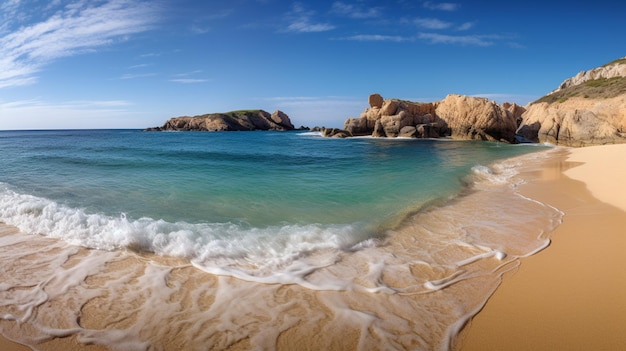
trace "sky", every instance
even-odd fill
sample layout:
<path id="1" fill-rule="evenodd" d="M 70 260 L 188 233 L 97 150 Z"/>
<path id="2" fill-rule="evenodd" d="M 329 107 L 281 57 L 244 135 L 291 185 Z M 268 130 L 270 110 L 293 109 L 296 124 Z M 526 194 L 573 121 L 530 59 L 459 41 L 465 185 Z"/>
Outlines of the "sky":
<path id="1" fill-rule="evenodd" d="M 0 0 L 0 130 L 33 129 L 137 128 L 160 126 L 170 117 L 249 109 L 280 110 L 289 115 L 294 125 L 341 127 L 347 117 L 358 117 L 366 107 L 369 94 L 420 102 L 440 101 L 448 94 L 461 94 L 526 105 L 556 88 L 562 81 L 583 70 L 594 68 L 626 55 L 626 2 L 610 0 L 556 2 L 542 1 L 447 1 L 379 0 L 305 1 L 279 0 L 165 0 L 143 1 L 119 0 Z"/>

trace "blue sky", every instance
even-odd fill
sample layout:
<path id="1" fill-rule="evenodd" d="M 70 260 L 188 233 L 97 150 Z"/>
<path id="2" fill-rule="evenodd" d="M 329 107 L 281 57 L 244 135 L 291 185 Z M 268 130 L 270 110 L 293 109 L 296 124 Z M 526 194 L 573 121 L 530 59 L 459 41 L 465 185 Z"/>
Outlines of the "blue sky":
<path id="1" fill-rule="evenodd" d="M 384 2 L 363 0 L 323 1 L 252 0 L 213 1 L 169 0 L 145 1 L 115 0 L 42 1 L 4 0 L 0 2 L 0 129 L 129 128 L 141 128 L 160 125 L 170 117 L 245 109 L 283 110 L 297 126 L 342 126 L 346 117 L 357 117 L 367 106 L 367 95 L 376 92 L 386 97 L 420 101 L 437 101 L 452 93 L 486 97 L 500 102 L 509 101 L 525 104 L 546 94 L 568 77 L 626 55 L 626 3 L 612 0 L 556 2 L 514 1 L 453 2 L 394 0 Z"/>

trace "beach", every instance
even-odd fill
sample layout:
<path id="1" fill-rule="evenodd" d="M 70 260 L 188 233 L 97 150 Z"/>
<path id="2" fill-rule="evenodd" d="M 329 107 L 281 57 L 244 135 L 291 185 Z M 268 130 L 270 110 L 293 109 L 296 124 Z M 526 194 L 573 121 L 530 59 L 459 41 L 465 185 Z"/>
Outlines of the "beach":
<path id="1" fill-rule="evenodd" d="M 528 196 L 556 207 L 565 212 L 563 222 L 552 235 L 552 244 L 545 250 L 523 260 L 519 270 L 507 276 L 483 309 L 471 322 L 461 335 L 457 348 L 464 351 L 483 350 L 615 350 L 626 348 L 626 335 L 623 330 L 626 323 L 626 233 L 626 191 L 622 183 L 626 176 L 626 144 L 569 149 L 567 159 L 550 159 L 536 175 L 540 180 L 522 187 L 522 192 Z"/>
<path id="2" fill-rule="evenodd" d="M 446 279 L 446 274 L 417 261 L 407 267 L 404 263 L 416 254 L 415 233 L 420 233 L 420 241 L 429 240 L 427 234 L 434 229 L 445 230 L 440 219 L 465 214 L 457 219 L 463 231 L 494 229 L 492 223 L 482 228 L 483 220 L 472 221 L 480 212 L 499 210 L 504 203 L 512 204 L 519 196 L 498 190 L 488 183 L 485 191 L 472 192 L 441 208 L 417 214 L 393 234 L 393 240 L 379 248 L 367 248 L 345 255 L 328 270 L 332 274 L 360 276 L 351 288 L 343 290 L 312 290 L 297 284 L 265 284 L 205 273 L 184 260 L 128 251 L 100 251 L 71 246 L 56 239 L 19 233 L 16 227 L 0 224 L 7 263 L 18 262 L 5 270 L 14 274 L 30 276 L 47 292 L 46 303 L 35 306 L 42 323 L 51 323 L 56 328 L 35 328 L 9 320 L 0 321 L 3 335 L 34 345 L 41 350 L 106 350 L 103 344 L 112 345 L 111 349 L 145 349 L 157 344 L 157 349 L 199 348 L 203 344 L 226 350 L 244 350 L 256 347 L 281 350 L 364 349 L 386 346 L 395 349 L 458 349 L 465 350 L 530 349 L 615 349 L 626 344 L 620 329 L 626 317 L 626 283 L 622 253 L 626 242 L 620 230 L 626 223 L 619 184 L 605 191 L 607 183 L 617 181 L 624 170 L 625 146 L 550 150 L 524 168 L 519 176 L 526 181 L 516 186 L 522 196 L 537 200 L 537 206 L 550 210 L 547 204 L 563 212 L 562 224 L 552 234 L 550 246 L 534 255 L 508 261 L 495 251 L 485 252 L 473 247 L 441 248 L 437 255 L 460 257 L 456 263 L 472 274 L 456 273 Z M 499 224 L 499 230 L 523 230 L 518 218 L 505 217 L 508 222 Z M 31 269 L 18 263 L 25 258 L 35 267 L 45 267 L 55 272 L 50 280 L 44 269 Z M 2 312 L 18 317 L 30 308 L 27 302 L 19 312 L 9 305 Z M 2 350 L 25 350 L 4 338 L 0 338 Z M 531 200 L 514 209 L 538 213 Z M 437 324 L 418 322 L 426 315 L 438 315 Z M 307 277 L 313 283 L 324 277 L 325 270 Z M 453 339 L 465 322 L 480 310 L 458 337 Z M 545 223 L 539 228 L 551 228 L 541 218 L 522 218 Z M 485 203 L 486 199 L 501 199 L 490 207 Z M 445 305 L 450 299 L 461 301 L 457 306 Z M 29 292 L 27 282 L 17 292 Z M 422 283 L 424 276 L 431 277 L 427 284 Z M 479 212 L 471 211 L 482 204 Z"/>

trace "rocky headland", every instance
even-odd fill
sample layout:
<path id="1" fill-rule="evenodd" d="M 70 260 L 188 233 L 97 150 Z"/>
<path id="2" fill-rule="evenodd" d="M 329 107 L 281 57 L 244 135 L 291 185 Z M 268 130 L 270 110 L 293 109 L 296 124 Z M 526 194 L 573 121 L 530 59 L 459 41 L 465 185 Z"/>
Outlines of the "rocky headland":
<path id="1" fill-rule="evenodd" d="M 582 71 L 575 76 L 564 81 L 557 89 L 528 106 L 527 110 L 523 115 L 517 133 L 525 138 L 535 142 L 549 142 L 555 144 L 569 146 L 582 146 L 621 143 L 626 143 L 626 56 L 603 66 L 587 71 Z"/>
<path id="2" fill-rule="evenodd" d="M 240 110 L 223 113 L 214 113 L 195 116 L 190 116 L 174 117 L 167 120 L 163 126 L 145 129 L 147 131 L 248 131 L 259 130 L 286 131 L 295 129 L 288 115 L 279 110 L 271 114 L 263 110 Z"/>
<path id="3" fill-rule="evenodd" d="M 588 71 L 583 71 L 563 82 L 557 89 L 540 99 L 523 107 L 513 103 L 498 104 L 487 99 L 460 95 L 448 95 L 443 101 L 422 103 L 393 99 L 385 99 L 379 94 L 369 95 L 369 107 L 357 118 L 347 118 L 342 129 L 322 129 L 323 135 L 329 137 L 346 137 L 357 136 L 390 137 L 473 139 L 514 143 L 522 141 L 551 143 L 568 146 L 580 146 L 626 142 L 626 57 Z"/>

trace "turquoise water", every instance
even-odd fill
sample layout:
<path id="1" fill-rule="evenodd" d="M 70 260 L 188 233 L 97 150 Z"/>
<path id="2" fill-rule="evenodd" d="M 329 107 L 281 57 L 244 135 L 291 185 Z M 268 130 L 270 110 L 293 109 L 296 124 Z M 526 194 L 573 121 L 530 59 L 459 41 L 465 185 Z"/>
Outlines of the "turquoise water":
<path id="1" fill-rule="evenodd" d="M 379 237 L 405 215 L 433 200 L 449 198 L 460 191 L 474 167 L 490 164 L 494 161 L 540 150 L 541 146 L 468 141 L 364 138 L 338 139 L 323 138 L 314 133 L 292 132 L 235 132 L 213 133 L 191 132 L 144 132 L 136 130 L 77 130 L 73 131 L 0 131 L 0 221 L 15 225 L 25 231 L 62 238 L 71 243 L 106 249 L 131 247 L 163 254 L 189 257 L 223 257 L 262 260 L 300 256 L 319 248 L 348 249 L 371 238 Z"/>
<path id="2" fill-rule="evenodd" d="M 316 339 L 320 349 L 450 350 L 458 331 L 481 309 L 507 273 L 518 268 L 521 259 L 549 246 L 551 232 L 562 221 L 562 211 L 523 195 L 521 184 L 534 182 L 544 162 L 561 152 L 554 147 L 469 141 L 359 138 L 327 139 L 313 133 L 289 132 L 158 133 L 133 130 L 83 130 L 75 131 L 0 131 L 0 223 L 0 286 L 0 320 L 17 322 L 31 332 L 5 335 L 36 348 L 41 340 L 75 335 L 77 341 L 125 350 L 234 348 L 278 349 L 288 332 Z"/>

